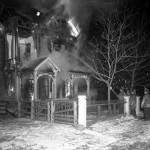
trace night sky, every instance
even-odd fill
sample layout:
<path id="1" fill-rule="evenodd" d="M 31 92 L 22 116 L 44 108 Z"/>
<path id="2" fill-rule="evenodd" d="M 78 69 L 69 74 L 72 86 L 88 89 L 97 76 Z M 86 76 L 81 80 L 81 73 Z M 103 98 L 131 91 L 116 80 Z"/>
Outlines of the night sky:
<path id="1" fill-rule="evenodd" d="M 133 15 L 132 20 L 133 18 L 132 22 L 133 20 L 133 26 L 137 27 L 135 26 L 138 24 L 144 22 L 144 27 L 145 25 L 144 29 L 146 33 L 147 31 L 147 34 L 150 30 L 150 1 L 148 0 L 124 0 L 126 7 L 126 9 L 128 12 L 132 12 Z M 96 21 L 95 20 L 97 16 L 101 15 L 100 12 L 101 14 L 103 10 L 99 11 L 100 9 L 97 11 L 98 10 L 93 11 L 92 15 L 91 19 L 92 18 L 89 23 L 89 27 L 88 29 L 87 36 L 91 37 L 95 35 L 96 33 L 97 35 L 97 25 L 95 23 Z M 125 8 L 122 8 L 124 9 L 125 9 Z"/>

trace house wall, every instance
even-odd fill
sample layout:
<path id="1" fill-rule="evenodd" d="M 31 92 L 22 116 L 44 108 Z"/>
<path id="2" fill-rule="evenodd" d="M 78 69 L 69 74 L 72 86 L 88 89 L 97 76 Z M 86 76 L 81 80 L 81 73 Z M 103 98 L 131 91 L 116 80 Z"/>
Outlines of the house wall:
<path id="1" fill-rule="evenodd" d="M 19 38 L 18 41 L 18 50 L 19 48 L 18 52 L 19 51 L 16 55 L 15 51 L 14 40 L 14 36 L 10 35 L 6 35 L 8 46 L 7 58 L 5 59 L 11 59 L 15 58 L 15 56 L 20 54 L 20 59 L 23 64 L 27 61 L 36 59 L 37 57 L 37 53 L 35 47 L 34 41 L 32 36 L 27 38 Z"/>
<path id="2" fill-rule="evenodd" d="M 27 100 L 31 99 L 31 94 L 33 93 L 34 89 L 33 79 L 33 75 L 31 74 L 28 74 L 24 75 L 21 79 L 21 98 L 24 99 L 29 99 Z"/>
<path id="3" fill-rule="evenodd" d="M 50 53 L 48 49 L 48 37 L 47 36 L 43 36 L 41 37 L 40 38 L 40 52 L 39 57 L 47 57 Z"/>
<path id="4" fill-rule="evenodd" d="M 25 38 L 20 38 L 19 41 L 20 54 L 20 58 L 22 63 L 25 63 L 29 61 L 33 60 L 37 58 L 37 50 L 36 52 L 34 41 L 32 35 L 31 37 Z"/>
<path id="5" fill-rule="evenodd" d="M 4 75 L 4 71 L 3 71 L 5 63 L 4 60 L 5 56 L 4 58 L 5 54 L 4 56 L 5 52 L 5 41 L 6 43 L 5 38 L 3 35 L 0 35 L 0 100 L 4 97 L 5 97 L 7 93 L 6 86 L 5 81 L 4 83 L 5 80 Z"/>

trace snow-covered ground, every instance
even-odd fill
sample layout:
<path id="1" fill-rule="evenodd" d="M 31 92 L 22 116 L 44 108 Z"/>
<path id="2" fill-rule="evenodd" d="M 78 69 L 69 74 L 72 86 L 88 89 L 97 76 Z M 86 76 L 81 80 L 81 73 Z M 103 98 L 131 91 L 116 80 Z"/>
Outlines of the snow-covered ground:
<path id="1" fill-rule="evenodd" d="M 115 117 L 111 117 L 108 119 L 101 119 L 96 123 L 87 129 L 81 130 L 70 125 L 56 124 L 51 125 L 51 124 L 47 122 L 37 121 L 32 121 L 28 119 L 18 118 L 20 119 L 6 118 L 0 119 L 0 150 L 150 150 L 150 121 L 145 121 L 136 119 L 131 116 L 117 116 Z"/>

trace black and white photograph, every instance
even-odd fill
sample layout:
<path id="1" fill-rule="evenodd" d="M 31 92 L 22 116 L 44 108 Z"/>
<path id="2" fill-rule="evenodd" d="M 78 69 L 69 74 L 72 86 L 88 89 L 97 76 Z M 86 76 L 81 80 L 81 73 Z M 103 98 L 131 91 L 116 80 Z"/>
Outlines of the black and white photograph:
<path id="1" fill-rule="evenodd" d="M 150 0 L 0 0 L 0 150 L 150 150 Z"/>

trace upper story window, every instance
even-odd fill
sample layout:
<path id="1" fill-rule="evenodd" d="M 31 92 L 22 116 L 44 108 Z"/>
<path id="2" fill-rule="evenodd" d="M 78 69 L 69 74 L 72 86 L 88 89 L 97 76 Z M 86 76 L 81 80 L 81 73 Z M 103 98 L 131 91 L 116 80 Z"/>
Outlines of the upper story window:
<path id="1" fill-rule="evenodd" d="M 30 56 L 31 48 L 31 43 L 26 43 L 25 46 L 25 50 L 24 55 L 27 60 Z"/>

